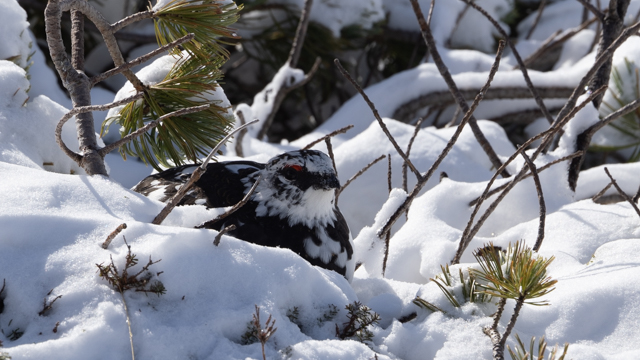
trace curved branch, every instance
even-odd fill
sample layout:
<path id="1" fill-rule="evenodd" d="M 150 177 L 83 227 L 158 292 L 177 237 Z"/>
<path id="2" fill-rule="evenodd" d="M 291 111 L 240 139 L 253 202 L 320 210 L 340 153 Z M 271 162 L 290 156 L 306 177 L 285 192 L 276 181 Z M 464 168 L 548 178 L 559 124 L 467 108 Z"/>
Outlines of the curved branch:
<path id="1" fill-rule="evenodd" d="M 544 234 L 546 211 L 546 207 L 541 184 L 538 173 L 538 171 L 535 165 L 524 151 L 521 154 L 525 160 L 533 177 L 539 201 L 539 221 L 538 234 L 537 239 L 533 248 L 533 251 L 538 251 L 544 238 Z"/>
<path id="2" fill-rule="evenodd" d="M 339 134 L 346 133 L 346 132 L 354 127 L 354 125 L 350 124 L 352 125 L 349 125 L 334 131 L 318 139 L 313 141 L 301 149 L 303 150 L 307 150 L 326 139 L 333 137 Z"/>
<path id="3" fill-rule="evenodd" d="M 410 0 L 412 7 L 420 26 L 422 35 L 426 43 L 432 58 L 458 105 L 465 113 L 469 113 L 469 106 L 461 94 L 448 69 L 444 63 L 437 49 L 435 40 L 428 25 L 427 24 L 419 4 L 417 0 Z M 489 158 L 494 167 L 498 168 L 502 164 L 499 158 L 482 132 L 477 124 L 477 121 L 471 112 L 469 115 L 469 125 L 476 139 Z M 505 169 L 501 174 L 504 178 L 510 175 Z"/>
<path id="4" fill-rule="evenodd" d="M 394 147 L 397 153 L 402 157 L 404 161 L 414 173 L 419 182 L 423 177 L 399 146 L 391 134 L 383 121 L 380 116 L 375 106 L 370 100 L 362 88 L 358 84 L 342 66 L 337 58 L 334 61 L 334 62 L 340 71 L 352 84 L 360 94 L 364 100 L 370 108 L 373 114 L 381 128 Z"/>

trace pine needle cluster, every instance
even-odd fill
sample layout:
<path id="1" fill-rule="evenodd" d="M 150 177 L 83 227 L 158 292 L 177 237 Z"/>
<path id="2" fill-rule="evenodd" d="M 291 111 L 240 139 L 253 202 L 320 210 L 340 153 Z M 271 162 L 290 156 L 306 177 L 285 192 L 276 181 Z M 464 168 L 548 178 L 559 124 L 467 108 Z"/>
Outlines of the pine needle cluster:
<path id="1" fill-rule="evenodd" d="M 539 339 L 537 348 L 536 350 L 535 342 L 536 338 L 534 337 L 530 340 L 529 349 L 527 349 L 525 345 L 517 334 L 515 336 L 517 343 L 513 351 L 509 345 L 507 348 L 512 360 L 544 360 L 546 355 L 547 345 L 544 335 Z M 564 360 L 570 344 L 566 343 L 564 345 L 562 354 L 558 357 L 558 345 L 551 349 L 548 360 Z M 533 355 L 536 353 L 537 349 L 537 355 Z"/>
<path id="2" fill-rule="evenodd" d="M 379 315 L 366 306 L 357 301 L 352 304 L 345 305 L 348 312 L 347 317 L 348 321 L 344 323 L 342 329 L 336 324 L 336 337 L 343 339 L 353 339 L 363 343 L 372 341 L 374 334 L 369 328 L 369 326 L 377 324 L 380 319 Z"/>

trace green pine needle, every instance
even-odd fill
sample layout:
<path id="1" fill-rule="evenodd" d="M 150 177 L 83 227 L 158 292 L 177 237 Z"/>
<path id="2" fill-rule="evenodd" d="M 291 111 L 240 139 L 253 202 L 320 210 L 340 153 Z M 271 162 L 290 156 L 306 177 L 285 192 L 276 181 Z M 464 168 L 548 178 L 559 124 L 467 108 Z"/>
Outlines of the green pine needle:
<path id="1" fill-rule="evenodd" d="M 521 241 L 509 246 L 506 257 L 507 261 L 503 268 L 498 250 L 497 252 L 491 243 L 486 247 L 489 251 L 479 251 L 474 254 L 482 270 L 470 269 L 471 273 L 484 283 L 480 286 L 485 294 L 502 298 L 513 299 L 524 297 L 525 303 L 533 305 L 548 305 L 548 301 L 531 301 L 543 296 L 554 290 L 554 285 L 558 282 L 547 276 L 547 268 L 554 258 L 545 259 L 534 255 L 532 250 Z"/>
<path id="2" fill-rule="evenodd" d="M 194 40 L 183 45 L 184 49 L 191 54 L 205 60 L 212 52 L 228 58 L 228 52 L 220 45 L 230 43 L 219 39 L 223 37 L 234 39 L 239 37 L 229 26 L 238 20 L 242 6 L 237 6 L 233 3 L 223 5 L 217 0 L 206 0 L 195 2 L 184 0 L 174 0 L 162 8 L 157 10 L 154 17 L 156 32 L 156 37 L 160 45 L 164 45 L 190 33 L 195 35 Z M 174 48 L 174 54 L 178 54 L 180 50 Z"/>

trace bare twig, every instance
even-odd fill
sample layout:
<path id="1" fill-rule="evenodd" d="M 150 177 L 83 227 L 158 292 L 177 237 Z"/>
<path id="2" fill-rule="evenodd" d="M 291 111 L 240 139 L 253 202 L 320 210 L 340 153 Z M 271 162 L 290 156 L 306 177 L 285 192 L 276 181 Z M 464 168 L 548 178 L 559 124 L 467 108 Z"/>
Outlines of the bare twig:
<path id="1" fill-rule="evenodd" d="M 634 203 L 638 203 L 638 201 L 640 198 L 640 185 L 636 193 L 632 199 L 632 200 Z"/>
<path id="2" fill-rule="evenodd" d="M 353 181 L 365 172 L 372 166 L 376 163 L 380 161 L 385 158 L 385 155 L 381 155 L 381 156 L 371 162 L 346 181 L 344 185 L 340 188 L 336 195 L 336 203 L 337 205 L 339 195 L 344 191 L 346 187 L 350 185 Z"/>
<path id="3" fill-rule="evenodd" d="M 154 17 L 154 11 L 143 11 L 126 17 L 111 25 L 112 32 L 117 32 L 123 28 L 136 22 Z"/>
<path id="4" fill-rule="evenodd" d="M 594 17 L 584 22 L 580 26 L 569 31 L 561 37 L 557 39 L 554 39 L 563 32 L 559 30 L 553 34 L 533 53 L 523 60 L 523 63 L 527 66 L 540 57 L 545 53 L 551 49 L 556 47 L 564 43 L 577 34 L 588 27 L 598 19 Z M 520 65 L 516 65 L 513 69 L 519 69 Z"/>
<path id="5" fill-rule="evenodd" d="M 213 244 L 215 246 L 219 246 L 221 239 L 222 236 L 228 232 L 232 231 L 236 229 L 236 225 L 234 224 L 232 224 L 220 230 L 218 234 L 214 239 Z"/>
<path id="6" fill-rule="evenodd" d="M 546 213 L 546 207 L 541 184 L 536 166 L 535 165 L 524 151 L 521 154 L 525 160 L 533 177 L 538 197 L 539 203 L 539 221 L 538 234 L 537 239 L 533 248 L 533 251 L 538 251 L 541 245 L 544 238 L 545 221 Z"/>
<path id="7" fill-rule="evenodd" d="M 436 47 L 436 43 L 429 27 L 428 27 L 419 4 L 417 0 L 410 0 L 414 12 L 418 20 L 421 30 L 422 35 L 432 56 L 433 60 L 450 91 L 457 103 L 465 113 L 469 113 L 470 108 L 466 101 L 460 92 L 449 71 L 442 59 Z M 476 139 L 489 158 L 494 167 L 500 167 L 501 161 L 482 132 L 477 124 L 476 118 L 470 113 L 468 122 Z M 505 169 L 501 175 L 505 177 L 510 175 Z M 504 45 L 499 46 L 499 52 L 501 56 Z"/>
<path id="8" fill-rule="evenodd" d="M 611 182 L 621 196 L 631 205 L 638 215 L 639 217 L 640 215 L 640 210 L 635 202 L 621 189 L 617 183 L 617 182 L 612 176 L 609 171 L 607 167 L 604 167 L 604 170 L 608 177 L 610 178 Z"/>
<path id="9" fill-rule="evenodd" d="M 289 55 L 288 60 L 289 66 L 296 67 L 301 53 L 308 26 L 309 20 L 310 11 L 314 0 L 305 0 L 304 6 L 301 11 L 301 15 Z"/>
<path id="10" fill-rule="evenodd" d="M 354 127 L 354 125 L 349 125 L 334 131 L 318 139 L 313 141 L 301 149 L 303 150 L 307 150 L 319 143 L 326 140 L 327 139 L 335 136 L 339 134 L 346 133 L 346 132 Z"/>
<path id="11" fill-rule="evenodd" d="M 390 241 L 391 232 L 390 231 L 385 234 L 385 241 L 384 254 L 382 266 L 382 276 L 383 278 L 386 271 L 386 267 L 388 258 Z M 388 167 L 387 177 L 388 193 L 390 194 L 392 190 L 392 176 L 391 155 L 387 153 Z"/>
<path id="12" fill-rule="evenodd" d="M 127 227 L 126 223 L 121 223 L 115 230 L 111 232 L 101 246 L 103 249 L 107 249 L 110 244 L 115 237 L 123 230 L 127 228 Z"/>
<path id="13" fill-rule="evenodd" d="M 419 119 L 415 125 L 413 134 L 408 144 L 406 153 L 408 158 L 410 155 L 411 149 L 414 142 L 418 134 L 422 124 L 427 117 L 426 116 Z M 407 176 L 407 165 L 403 161 L 402 168 L 402 187 L 406 193 L 408 191 Z"/>
<path id="14" fill-rule="evenodd" d="M 419 180 L 423 177 L 399 146 L 391 134 L 383 121 L 374 105 L 370 100 L 364 91 L 360 86 L 342 66 L 339 60 L 335 58 L 334 62 L 342 74 L 356 89 L 370 108 L 384 133 L 391 142 L 395 149 L 398 154 L 402 157 L 404 161 L 415 174 L 417 179 Z"/>
<path id="15" fill-rule="evenodd" d="M 596 202 L 610 189 L 613 184 L 614 183 L 609 182 L 603 189 L 592 197 L 592 201 L 595 202 Z"/>
<path id="16" fill-rule="evenodd" d="M 501 41 L 494 63 L 490 69 L 487 81 L 475 98 L 453 135 L 439 156 L 426 173 L 403 202 L 379 231 L 377 236 L 381 237 L 390 231 L 391 227 L 403 213 L 407 212 L 412 202 L 434 173 L 440 164 L 448 154 L 460 135 L 465 126 L 470 119 L 473 113 L 482 99 L 483 95 L 490 86 L 492 80 L 499 67 L 501 57 L 504 46 Z M 427 29 L 432 40 L 432 36 L 428 28 Z"/>
<path id="17" fill-rule="evenodd" d="M 92 86 L 112 76 L 120 73 L 133 67 L 149 60 L 155 56 L 187 42 L 192 40 L 195 36 L 195 35 L 191 33 L 184 36 L 178 39 L 156 49 L 146 54 L 107 71 L 101 74 L 94 76 L 90 80 Z"/>
<path id="18" fill-rule="evenodd" d="M 256 180 L 245 196 L 241 200 L 241 201 L 233 205 L 231 209 L 211 220 L 207 221 L 202 224 L 194 227 L 198 229 L 203 228 L 209 228 L 219 221 L 227 217 L 235 212 L 243 206 L 248 202 L 255 191 L 258 185 L 262 178 L 260 175 Z"/>
<path id="19" fill-rule="evenodd" d="M 510 40 L 509 36 L 506 32 L 495 19 L 482 8 L 470 0 L 460 0 L 468 4 L 488 19 L 502 36 L 509 46 L 515 58 L 519 65 L 525 81 L 536 103 L 549 123 L 552 124 L 554 120 L 545 105 L 537 90 L 530 79 L 528 72 L 524 63 L 516 48 Z"/>
<path id="20" fill-rule="evenodd" d="M 52 309 L 53 305 L 56 301 L 62 297 L 62 295 L 58 295 L 49 302 L 48 302 L 46 296 L 43 300 L 43 308 L 38 314 L 39 316 L 43 316 L 47 313 L 46 312 Z M 54 290 L 50 291 L 48 295 L 53 291 Z"/>
<path id="21" fill-rule="evenodd" d="M 56 142 L 63 151 L 68 156 L 80 165 L 83 160 L 83 155 L 74 152 L 68 148 L 62 139 L 62 127 L 70 118 L 77 114 L 94 111 L 102 111 L 134 101 L 143 97 L 144 93 L 138 93 L 130 97 L 118 101 L 103 105 L 94 105 L 75 107 L 64 115 L 59 121 L 55 130 L 55 134 Z"/>
<path id="22" fill-rule="evenodd" d="M 336 174 L 336 178 L 338 176 L 337 167 L 336 168 L 335 157 L 333 151 L 333 149 L 330 138 L 328 137 L 324 139 L 327 149 L 327 153 L 329 156 L 332 162 L 333 167 Z"/>
<path id="23" fill-rule="evenodd" d="M 578 151 L 564 157 L 555 160 L 537 169 L 537 172 L 540 173 L 545 170 L 558 163 L 572 159 L 579 156 L 583 156 L 583 151 Z M 502 185 L 495 188 L 491 190 L 487 193 L 487 198 L 492 196 L 507 187 L 511 182 L 507 182 Z M 476 198 L 469 203 L 469 206 L 475 206 L 480 198 Z M 525 179 L 532 176 L 533 174 L 529 172 L 521 179 Z"/>
<path id="24" fill-rule="evenodd" d="M 174 196 L 170 200 L 160 213 L 156 216 L 151 224 L 160 225 L 173 209 L 182 199 L 187 192 L 206 170 L 207 164 L 219 149 L 237 132 L 257 122 L 257 120 L 253 121 L 248 123 L 233 130 L 223 138 L 209 154 L 203 163 L 194 170 L 188 182 L 184 184 Z"/>
<path id="25" fill-rule="evenodd" d="M 545 7 L 547 2 L 547 0 L 541 0 L 540 4 L 539 5 L 538 11 L 535 18 L 533 23 L 526 36 L 525 37 L 526 40 L 529 40 L 534 31 L 538 24 Z"/>
<path id="26" fill-rule="evenodd" d="M 238 134 L 235 141 L 235 149 L 236 155 L 240 157 L 244 157 L 243 147 L 242 143 L 245 135 L 246 135 L 247 131 L 246 129 L 242 129 Z M 235 114 L 239 120 L 241 126 L 245 124 L 246 123 L 243 112 L 241 110 L 237 110 L 236 109 Z"/>
<path id="27" fill-rule="evenodd" d="M 604 13 L 600 11 L 600 10 L 590 3 L 590 0 L 576 0 L 579 2 L 587 9 L 593 13 L 601 22 L 604 21 Z"/>

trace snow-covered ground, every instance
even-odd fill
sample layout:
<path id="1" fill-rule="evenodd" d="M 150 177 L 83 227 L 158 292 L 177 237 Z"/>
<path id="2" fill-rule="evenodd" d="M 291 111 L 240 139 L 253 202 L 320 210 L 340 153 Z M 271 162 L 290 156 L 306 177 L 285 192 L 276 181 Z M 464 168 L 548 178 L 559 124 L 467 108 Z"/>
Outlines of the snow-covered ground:
<path id="1" fill-rule="evenodd" d="M 407 193 L 397 188 L 388 194 L 386 161 L 377 164 L 348 187 L 338 200 L 356 241 L 356 257 L 364 262 L 351 283 L 338 274 L 312 266 L 287 249 L 266 248 L 225 236 L 217 247 L 212 244 L 217 231 L 191 228 L 214 214 L 200 206 L 177 207 L 161 227 L 149 224 L 164 206 L 128 189 L 152 171 L 141 163 L 110 154 L 107 159 L 111 177 L 87 176 L 55 144 L 54 127 L 70 105 L 35 46 L 31 48 L 25 13 L 14 0 L 0 1 L 1 59 L 21 55 L 17 61 L 0 60 L 0 278 L 5 282 L 0 294 L 0 349 L 15 359 L 125 359 L 132 355 L 123 297 L 99 276 L 97 264 L 114 264 L 122 271 L 129 244 L 140 263 L 130 271 L 137 272 L 151 257 L 150 282 L 162 281 L 167 293 L 161 296 L 130 290 L 123 293 L 130 317 L 135 355 L 140 359 L 262 359 L 261 345 L 243 340 L 257 304 L 263 324 L 270 314 L 278 330 L 266 344 L 266 358 L 323 359 L 491 359 L 491 341 L 481 328 L 491 324 L 496 307 L 493 303 L 466 303 L 455 309 L 432 280 L 451 259 L 473 209 L 467 204 L 481 194 L 494 170 L 468 127 L 438 170 L 448 172 L 448 179 L 432 178 L 407 214 L 394 227 L 385 277 L 381 277 L 382 243 L 374 234 Z M 539 255 L 554 258 L 548 274 L 557 281 L 556 289 L 544 298 L 550 306 L 524 306 L 514 330 L 524 341 L 544 335 L 550 345 L 570 343 L 567 359 L 640 359 L 640 218 L 627 202 L 601 206 L 589 199 L 609 182 L 601 166 L 582 172 L 575 194 L 566 185 L 566 163 L 561 163 L 540 174 L 547 210 L 545 238 Z M 401 161 L 361 98 L 354 97 L 317 130 L 289 144 L 270 144 L 247 137 L 243 145 L 249 158 L 260 162 L 286 150 L 297 149 L 333 130 L 354 123 L 354 129 L 333 139 L 338 174 L 342 183 L 379 155 L 391 154 L 393 187 L 401 188 Z M 490 242 L 503 247 L 522 239 L 532 247 L 538 231 L 538 200 L 532 179 L 519 183 L 482 227 L 452 274 L 475 264 L 470 251 Z M 446 89 L 433 64 L 425 64 L 366 89 L 398 143 L 405 148 L 415 129 L 389 118 L 407 95 Z M 336 339 L 335 330 L 347 321 L 345 307 L 357 300 L 380 315 L 379 324 L 369 327 L 374 336 L 369 343 Z M 488 55 L 468 50 L 443 49 L 445 59 L 456 59 L 455 79 L 459 86 L 479 87 L 486 80 Z M 419 170 L 427 171 L 456 129 L 421 129 L 410 155 Z M 559 70 L 530 74 L 537 85 L 575 85 L 594 59 L 592 54 L 581 59 L 567 58 Z M 405 1 L 353 1 L 355 7 L 392 10 L 391 22 L 417 25 Z M 597 116 L 595 108 L 587 107 L 576 116 L 558 150 L 536 160 L 538 167 L 570 153 L 572 130 Z M 500 126 L 487 120 L 478 123 L 500 157 L 506 159 L 515 149 Z M 625 191 L 634 194 L 640 184 L 640 163 L 607 166 Z M 494 85 L 522 85 L 520 72 L 510 70 L 514 61 L 506 57 Z M 627 59 L 640 61 L 640 40 L 632 38 L 616 53 L 616 65 Z M 435 13 L 452 19 L 463 6 L 452 1 L 438 1 Z M 123 222 L 128 226 L 105 251 L 101 246 L 107 236 Z M 412 303 L 417 295 L 447 312 L 430 312 Z M 94 103 L 112 102 L 114 94 L 96 88 L 93 95 Z M 578 24 L 561 23 L 551 10 L 542 24 L 564 28 Z M 499 15 L 506 0 L 477 1 Z M 67 124 L 62 137 L 70 147 L 76 143 L 73 125 Z M 498 328 L 503 330 L 515 304 L 510 300 Z M 29 52 L 36 51 L 28 80 L 24 69 Z M 548 36 L 541 25 L 529 42 L 542 41 Z M 492 34 L 490 26 L 475 19 L 479 34 Z M 569 1 L 560 1 L 548 6 L 567 12 Z M 507 169 L 513 174 L 525 163 L 519 158 Z M 443 43 L 451 29 L 439 28 L 438 42 Z M 415 312 L 417 316 L 406 323 L 398 320 Z M 221 160 L 235 158 L 230 148 Z M 633 2 L 629 12 L 635 14 L 639 2 Z M 453 291 L 460 296 L 461 285 L 455 284 Z M 409 172 L 410 190 L 416 178 Z M 425 13 L 430 1 L 421 1 Z M 254 103 L 253 112 L 265 111 Z M 338 32 L 339 23 L 328 27 Z"/>

